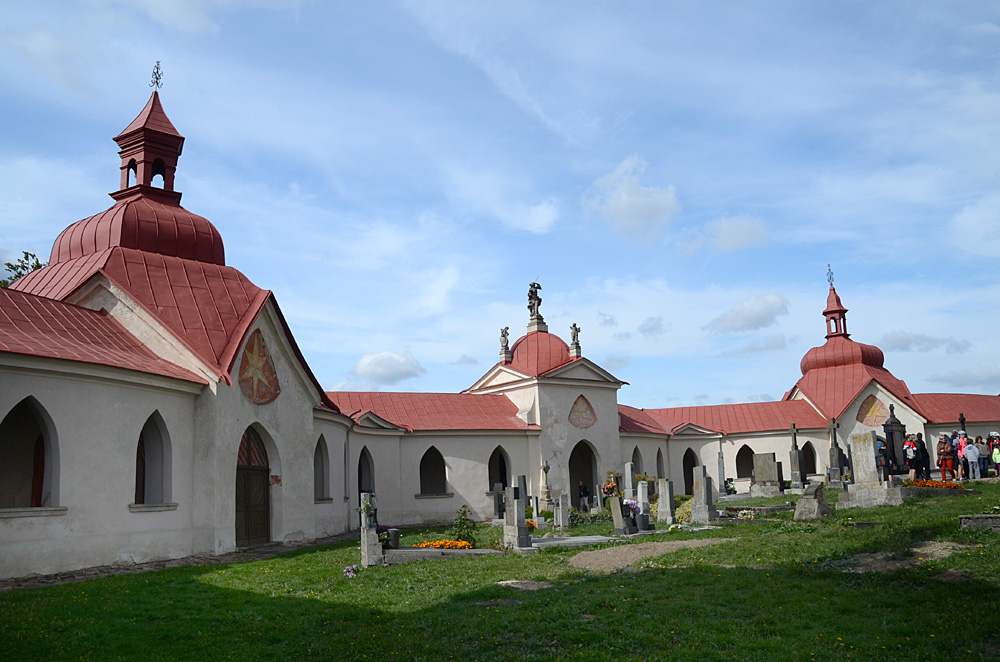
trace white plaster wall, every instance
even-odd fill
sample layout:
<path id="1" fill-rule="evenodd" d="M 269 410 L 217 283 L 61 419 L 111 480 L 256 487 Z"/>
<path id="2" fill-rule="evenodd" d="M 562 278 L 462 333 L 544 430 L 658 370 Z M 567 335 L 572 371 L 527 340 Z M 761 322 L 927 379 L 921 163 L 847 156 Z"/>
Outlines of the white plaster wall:
<path id="1" fill-rule="evenodd" d="M 30 573 L 47 573 L 124 561 L 142 561 L 179 557 L 191 554 L 192 487 L 193 405 L 197 386 L 120 370 L 96 367 L 80 369 L 87 374 L 0 368 L 0 419 L 26 397 L 33 395 L 51 421 L 53 441 L 58 457 L 46 457 L 46 461 L 58 462 L 58 505 L 68 508 L 63 516 L 0 518 L 0 576 L 18 576 Z M 157 512 L 130 512 L 129 506 L 134 500 L 136 449 L 141 429 L 154 410 L 160 412 L 171 447 L 172 498 L 177 504 L 176 510 Z M 74 371 L 80 364 L 38 360 L 35 365 Z"/>
<path id="2" fill-rule="evenodd" d="M 541 427 L 539 456 L 534 459 L 534 481 L 539 481 L 538 470 L 542 461 L 547 461 L 551 468 L 547 478 L 553 499 L 564 493 L 574 496 L 577 490 L 569 484 L 569 460 L 573 449 L 581 441 L 587 440 L 592 446 L 597 457 L 597 480 L 602 479 L 606 470 L 620 471 L 627 458 L 623 458 L 617 403 L 617 387 L 598 382 L 593 386 L 542 381 L 538 386 L 538 398 Z M 597 419 L 595 424 L 585 429 L 578 428 L 569 423 L 568 419 L 572 406 L 580 395 L 584 396 L 593 408 Z M 535 484 L 531 483 L 532 475 L 528 474 L 532 492 Z"/>
<path id="3" fill-rule="evenodd" d="M 345 452 L 347 448 L 348 432 L 351 422 L 348 418 L 321 412 L 314 412 L 313 431 L 315 436 L 314 445 L 321 435 L 325 440 L 328 452 L 329 503 L 314 502 L 313 511 L 315 537 L 331 536 L 348 530 L 351 522 L 349 496 L 349 484 L 344 480 L 350 475 L 349 462 L 345 460 Z"/>

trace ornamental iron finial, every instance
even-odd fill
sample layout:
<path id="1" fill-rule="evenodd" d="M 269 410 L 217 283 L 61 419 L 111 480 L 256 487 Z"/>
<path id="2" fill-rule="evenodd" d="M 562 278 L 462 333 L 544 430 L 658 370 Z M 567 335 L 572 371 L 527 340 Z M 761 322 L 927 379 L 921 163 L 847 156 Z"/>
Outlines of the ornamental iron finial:
<path id="1" fill-rule="evenodd" d="M 831 263 L 830 265 L 828 262 L 827 277 L 828 282 L 831 286 L 832 288 L 834 281 L 834 274 L 831 267 Z"/>
<path id="2" fill-rule="evenodd" d="M 155 64 L 152 74 L 151 81 L 149 85 L 151 87 L 158 89 L 162 88 L 162 81 L 163 73 L 160 64 L 159 59 Z"/>

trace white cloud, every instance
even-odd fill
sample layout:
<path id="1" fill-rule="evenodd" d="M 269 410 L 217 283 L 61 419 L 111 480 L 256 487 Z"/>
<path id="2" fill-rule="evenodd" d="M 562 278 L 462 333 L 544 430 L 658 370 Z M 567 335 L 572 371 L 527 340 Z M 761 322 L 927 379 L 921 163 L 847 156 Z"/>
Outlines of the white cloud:
<path id="1" fill-rule="evenodd" d="M 453 361 L 449 362 L 450 364 L 455 365 L 475 365 L 480 363 L 479 360 L 466 354 L 463 354 Z"/>
<path id="2" fill-rule="evenodd" d="M 616 319 L 614 315 L 604 313 L 599 311 L 597 314 L 598 316 L 599 324 L 602 326 L 607 326 L 612 327 L 616 325 Z"/>
<path id="3" fill-rule="evenodd" d="M 377 353 L 364 355 L 358 361 L 353 374 L 361 379 L 384 385 L 391 385 L 403 380 L 421 375 L 426 372 L 411 352 L 403 354 L 387 351 L 382 351 Z"/>
<path id="4" fill-rule="evenodd" d="M 952 236 L 957 247 L 979 255 L 991 257 L 1000 257 L 1000 193 L 995 193 L 984 196 L 974 203 L 966 206 L 952 218 Z"/>
<path id="5" fill-rule="evenodd" d="M 956 369 L 951 371 L 930 376 L 930 381 L 947 384 L 954 387 L 971 390 L 984 389 L 994 393 L 1000 391 L 1000 366 L 980 365 L 975 367 Z"/>
<path id="6" fill-rule="evenodd" d="M 628 236 L 649 242 L 655 241 L 664 234 L 673 216 L 679 213 L 680 209 L 673 186 L 669 185 L 665 188 L 643 186 L 638 179 L 647 164 L 639 155 L 633 155 L 626 158 L 614 171 L 599 178 L 584 196 L 583 203 L 585 209 L 598 213 L 620 231 Z"/>
<path id="7" fill-rule="evenodd" d="M 764 222 L 759 219 L 748 216 L 733 216 L 720 219 L 706 224 L 706 229 L 710 235 L 712 244 L 717 248 L 728 253 L 747 248 L 765 245 L 768 241 L 768 234 Z"/>
<path id="8" fill-rule="evenodd" d="M 967 352 L 972 346 L 971 342 L 950 337 L 944 338 L 929 336 L 925 334 L 899 330 L 887 332 L 877 344 L 882 350 L 908 352 L 928 352 L 943 347 L 948 354 L 961 354 Z"/>
<path id="9" fill-rule="evenodd" d="M 661 335 L 665 330 L 664 322 L 662 317 L 648 317 L 638 326 L 637 331 L 642 335 L 648 337 L 655 337 Z"/>
<path id="10" fill-rule="evenodd" d="M 782 350 L 786 348 L 786 340 L 784 335 L 778 334 L 779 335 L 767 336 L 736 349 L 720 351 L 717 355 L 721 357 L 734 356 L 751 353 L 755 353 Z"/>
<path id="11" fill-rule="evenodd" d="M 755 296 L 746 301 L 740 303 L 708 323 L 704 328 L 715 333 L 727 333 L 753 330 L 775 325 L 778 314 L 788 314 L 788 301 L 780 294 L 768 294 Z"/>
<path id="12" fill-rule="evenodd" d="M 600 365 L 612 373 L 625 367 L 631 362 L 631 357 L 623 354 L 609 354 Z"/>
<path id="13" fill-rule="evenodd" d="M 491 216 L 509 228 L 539 234 L 547 233 L 557 221 L 559 216 L 559 207 L 557 201 L 551 197 L 527 203 L 522 199 L 532 195 L 523 191 L 531 185 L 496 171 L 474 170 L 467 166 L 451 167 L 445 175 L 448 195 L 461 205 L 472 211 Z"/>

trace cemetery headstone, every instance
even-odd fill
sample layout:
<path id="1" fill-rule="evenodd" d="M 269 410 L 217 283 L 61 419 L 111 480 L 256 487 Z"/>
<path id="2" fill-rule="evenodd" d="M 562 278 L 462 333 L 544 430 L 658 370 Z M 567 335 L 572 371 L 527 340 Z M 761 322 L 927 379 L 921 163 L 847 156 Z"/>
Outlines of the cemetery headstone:
<path id="1" fill-rule="evenodd" d="M 724 454 L 720 451 L 718 454 L 718 483 L 714 485 L 715 490 L 714 497 L 718 496 L 719 494 L 724 495 L 726 494 L 725 490 L 726 482 Z"/>
<path id="2" fill-rule="evenodd" d="M 361 493 L 361 559 L 363 567 L 370 567 L 384 564 L 384 555 L 377 531 L 377 502 L 375 494 L 371 492 Z"/>
<path id="3" fill-rule="evenodd" d="M 515 550 L 529 548 L 531 547 L 531 537 L 524 518 L 525 502 L 520 499 L 516 498 L 517 488 L 511 487 L 506 490 L 506 500 L 504 534 L 504 545 Z"/>
<path id="4" fill-rule="evenodd" d="M 839 427 L 834 418 L 830 418 L 830 423 L 826 427 L 828 432 L 830 445 L 829 456 L 829 478 L 831 482 L 839 482 L 843 480 L 843 452 L 839 446 L 836 432 Z"/>
<path id="5" fill-rule="evenodd" d="M 718 518 L 712 500 L 712 491 L 711 478 L 707 475 L 705 465 L 700 465 L 693 468 L 693 489 L 691 523 L 706 524 Z"/>
<path id="6" fill-rule="evenodd" d="M 640 513 L 648 515 L 650 511 L 649 494 L 647 481 L 638 481 L 638 496 L 636 500 L 638 503 L 640 509 Z"/>
<path id="7" fill-rule="evenodd" d="M 789 453 L 791 480 L 791 487 L 795 489 L 800 489 L 804 487 L 805 479 L 803 469 L 803 453 L 799 448 L 797 441 L 797 430 L 794 422 L 791 427 L 791 435 L 792 439 L 791 448 Z"/>
<path id="8" fill-rule="evenodd" d="M 601 495 L 601 486 L 597 485 L 592 495 L 592 513 L 601 513 L 603 510 L 603 499 Z"/>
<path id="9" fill-rule="evenodd" d="M 492 490 L 493 504 L 493 520 L 504 520 L 504 489 L 502 483 L 495 483 Z"/>
<path id="10" fill-rule="evenodd" d="M 877 443 L 877 434 L 873 432 L 852 435 L 849 448 L 853 483 L 846 486 L 846 490 L 838 500 L 837 508 L 868 507 L 903 504 L 902 489 L 880 481 L 875 454 Z"/>
<path id="11" fill-rule="evenodd" d="M 517 475 L 517 487 L 516 498 L 521 499 L 526 505 L 528 502 L 528 496 L 526 476 L 524 475 Z"/>
<path id="12" fill-rule="evenodd" d="M 780 496 L 784 490 L 783 483 L 779 466 L 775 459 L 775 453 L 754 453 L 753 460 L 754 477 L 750 487 L 750 497 L 769 497 Z"/>
<path id="13" fill-rule="evenodd" d="M 658 484 L 658 498 L 657 521 L 668 524 L 676 524 L 676 519 L 675 514 L 673 485 L 672 481 L 665 479 L 659 479 Z"/>
<path id="14" fill-rule="evenodd" d="M 562 529 L 569 529 L 569 510 L 570 498 L 568 494 L 563 493 L 557 501 L 557 522 L 556 527 Z"/>
<path id="15" fill-rule="evenodd" d="M 621 499 L 615 494 L 609 498 L 609 508 L 612 514 L 614 530 L 613 534 L 618 536 L 635 534 L 637 530 L 635 523 L 633 512 L 624 506 Z"/>
<path id="16" fill-rule="evenodd" d="M 796 520 L 808 520 L 817 519 L 831 515 L 834 509 L 825 502 L 825 485 L 821 482 L 813 482 L 806 485 L 804 496 L 797 501 L 793 519 Z"/>
<path id="17" fill-rule="evenodd" d="M 542 509 L 547 510 L 552 510 L 554 505 L 551 496 L 549 485 L 548 487 L 547 477 L 550 467 L 547 462 L 543 462 L 541 468 L 540 504 Z"/>
<path id="18" fill-rule="evenodd" d="M 624 482 L 623 496 L 627 499 L 635 499 L 635 481 L 634 466 L 632 462 L 627 462 L 625 465 L 625 469 L 623 478 Z"/>

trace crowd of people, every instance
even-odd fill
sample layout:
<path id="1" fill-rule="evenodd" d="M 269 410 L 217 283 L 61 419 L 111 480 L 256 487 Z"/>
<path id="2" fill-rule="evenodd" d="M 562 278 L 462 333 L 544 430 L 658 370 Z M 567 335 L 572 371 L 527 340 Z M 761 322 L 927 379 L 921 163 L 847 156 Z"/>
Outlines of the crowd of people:
<path id="1" fill-rule="evenodd" d="M 991 432 L 985 440 L 980 434 L 975 440 L 969 439 L 965 430 L 955 430 L 950 436 L 943 432 L 939 437 L 936 449 L 937 465 L 941 471 L 941 480 L 949 480 L 962 481 L 989 477 L 990 464 L 994 464 L 995 474 L 1000 476 L 1000 433 Z M 911 480 L 915 475 L 914 466 L 918 467 L 916 473 L 921 473 L 919 460 L 910 464 L 910 451 L 906 451 L 908 443 L 915 448 L 917 444 L 911 438 L 920 437 L 920 433 L 909 436 L 904 444 Z M 924 476 L 919 477 L 929 478 L 929 465 Z M 926 454 L 927 450 L 925 446 L 922 451 Z"/>

